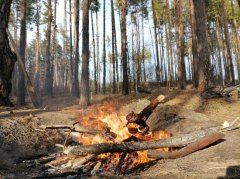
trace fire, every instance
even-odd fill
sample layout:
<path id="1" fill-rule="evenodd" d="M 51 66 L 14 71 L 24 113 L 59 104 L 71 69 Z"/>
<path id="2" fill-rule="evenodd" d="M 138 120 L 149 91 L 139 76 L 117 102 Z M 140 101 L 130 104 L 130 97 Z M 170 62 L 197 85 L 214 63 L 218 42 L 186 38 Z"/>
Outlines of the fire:
<path id="1" fill-rule="evenodd" d="M 110 102 L 109 104 L 105 104 L 102 106 L 95 106 L 92 110 L 96 112 L 91 112 L 84 116 L 81 116 L 81 120 L 80 123 L 85 126 L 93 128 L 93 127 L 102 130 L 106 132 L 96 135 L 84 134 L 79 138 L 80 142 L 86 145 L 102 143 L 119 142 L 125 142 L 133 136 L 137 139 L 146 141 L 149 140 L 156 140 L 169 138 L 170 134 L 164 131 L 158 131 L 153 133 L 149 132 L 143 135 L 141 132 L 136 130 L 138 127 L 136 123 L 131 123 L 126 126 L 127 122 L 126 117 L 124 116 L 119 117 L 114 106 L 114 102 Z M 105 171 L 110 171 L 117 167 L 120 160 L 125 160 L 124 164 L 122 165 L 122 169 L 126 168 L 131 168 L 143 163 L 149 162 L 151 159 L 147 157 L 147 151 L 137 151 L 139 152 L 134 152 L 122 154 L 118 153 L 110 154 L 102 154 L 98 156 L 98 159 L 105 160 L 104 164 L 101 168 Z M 170 151 L 169 147 L 164 149 L 160 149 L 158 150 Z"/>

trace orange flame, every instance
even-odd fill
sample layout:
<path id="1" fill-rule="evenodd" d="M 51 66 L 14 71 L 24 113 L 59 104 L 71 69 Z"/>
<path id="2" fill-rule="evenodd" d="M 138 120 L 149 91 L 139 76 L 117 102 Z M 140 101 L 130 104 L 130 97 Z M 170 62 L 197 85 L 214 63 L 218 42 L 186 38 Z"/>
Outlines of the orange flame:
<path id="1" fill-rule="evenodd" d="M 82 111 L 81 120 L 80 121 L 81 125 L 102 130 L 108 128 L 117 136 L 113 140 L 109 140 L 101 134 L 93 135 L 88 134 L 84 134 L 80 137 L 79 141 L 86 145 L 102 143 L 111 142 L 121 142 L 127 139 L 133 135 L 129 132 L 129 128 L 137 128 L 136 124 L 130 124 L 126 127 L 127 120 L 125 116 L 118 116 L 115 105 L 117 101 L 113 101 L 106 103 L 101 106 L 96 105 L 89 107 L 88 112 L 84 114 Z M 169 138 L 170 134 L 164 131 L 158 131 L 154 133 L 150 132 L 146 135 L 141 135 L 141 133 L 136 132 L 135 137 L 141 140 L 156 140 Z M 140 151 L 128 154 L 128 158 L 134 156 L 132 162 L 130 166 L 133 167 L 137 166 L 139 164 L 148 162 L 153 159 L 147 158 L 147 151 Z M 116 167 L 120 159 L 121 155 L 122 154 L 117 153 L 113 154 L 102 154 L 97 157 L 100 159 L 106 159 L 110 157 L 112 161 L 108 162 L 110 165 L 103 167 L 107 170 L 110 170 L 112 166 Z M 171 150 L 168 148 L 158 149 L 160 150 L 167 151 Z"/>

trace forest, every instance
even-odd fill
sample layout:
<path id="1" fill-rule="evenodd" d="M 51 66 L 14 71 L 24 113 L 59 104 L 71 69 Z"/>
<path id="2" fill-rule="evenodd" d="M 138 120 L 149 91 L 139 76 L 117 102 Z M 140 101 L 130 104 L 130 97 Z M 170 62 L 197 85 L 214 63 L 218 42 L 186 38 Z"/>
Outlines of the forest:
<path id="1" fill-rule="evenodd" d="M 1 35 L 2 49 L 6 48 L 8 42 L 4 34 L 7 27 L 12 35 L 24 65 L 36 92 L 51 97 L 56 94 L 67 93 L 79 97 L 82 105 L 90 105 L 90 93 L 96 94 L 117 93 L 127 94 L 132 91 L 137 92 L 141 85 L 147 82 L 154 82 L 161 87 L 176 87 L 183 90 L 189 84 L 203 89 L 211 84 L 216 85 L 235 84 L 239 79 L 240 64 L 239 49 L 239 1 L 231 0 L 185 1 L 178 0 L 174 1 L 145 0 L 137 1 L 120 1 L 102 2 L 95 0 L 87 2 L 74 1 L 29 1 L 1 2 L 1 7 L 5 7 L 2 17 L 8 17 L 1 21 L 3 30 Z M 9 57 L 1 49 L 1 104 L 9 104 L 9 95 L 16 96 L 18 105 L 25 105 L 25 84 L 26 78 L 12 52 Z M 6 62 L 6 58 L 11 58 L 11 63 Z M 63 9 L 59 9 L 60 4 Z"/>
<path id="2" fill-rule="evenodd" d="M 49 178 L 53 177 L 82 178 L 160 178 L 240 178 L 239 132 L 240 119 L 240 0 L 35 0 L 0 0 L 0 154 L 0 178 Z"/>

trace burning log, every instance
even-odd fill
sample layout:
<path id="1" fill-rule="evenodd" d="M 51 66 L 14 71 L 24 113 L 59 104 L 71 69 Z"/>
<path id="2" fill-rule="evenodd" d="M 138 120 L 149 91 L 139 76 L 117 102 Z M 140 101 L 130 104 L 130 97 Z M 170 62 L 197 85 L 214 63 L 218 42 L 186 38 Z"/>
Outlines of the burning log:
<path id="1" fill-rule="evenodd" d="M 200 139 L 206 136 L 216 132 L 216 130 L 210 129 L 205 129 L 207 130 L 195 131 L 193 132 L 188 134 L 171 137 L 163 140 L 148 141 L 136 142 L 131 142 L 111 143 L 105 143 L 89 145 L 81 146 L 75 146 L 66 148 L 64 151 L 65 154 L 83 155 L 90 154 L 112 153 L 115 152 L 128 152 L 144 150 L 153 149 L 172 147 L 183 147 Z"/>
<path id="2" fill-rule="evenodd" d="M 127 126 L 129 126 L 129 131 L 130 133 L 134 133 L 136 132 L 136 129 L 130 125 L 128 124 L 134 123 L 140 126 L 139 129 L 139 130 L 137 129 L 138 132 L 139 131 L 144 134 L 148 132 L 149 130 L 149 128 L 146 122 L 148 118 L 152 113 L 153 110 L 157 107 L 159 103 L 163 102 L 163 101 L 165 98 L 165 96 L 161 95 L 156 98 L 157 99 L 152 100 L 150 104 L 146 107 L 138 114 L 137 114 L 133 112 L 129 113 L 126 118 L 128 122 L 127 121 Z"/>
<path id="3" fill-rule="evenodd" d="M 153 150 L 148 151 L 148 157 L 156 159 L 174 159 L 183 157 L 201 149 L 208 146 L 213 143 L 224 137 L 224 134 L 220 132 L 216 131 L 211 133 L 210 133 L 192 143 L 181 149 L 174 152 L 167 152 L 163 151 Z"/>

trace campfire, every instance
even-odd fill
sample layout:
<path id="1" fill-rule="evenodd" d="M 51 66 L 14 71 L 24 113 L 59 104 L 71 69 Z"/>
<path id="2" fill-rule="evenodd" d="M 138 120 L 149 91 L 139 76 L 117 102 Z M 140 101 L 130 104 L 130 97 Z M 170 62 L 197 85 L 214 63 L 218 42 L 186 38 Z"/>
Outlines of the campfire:
<path id="1" fill-rule="evenodd" d="M 94 112 L 82 115 L 80 121 L 71 126 L 45 126 L 45 129 L 63 129 L 65 128 L 69 130 L 69 135 L 73 132 L 77 132 L 81 133 L 78 139 L 78 145 L 67 145 L 68 136 L 65 140 L 65 144 L 61 146 L 63 149 L 63 153 L 57 156 L 50 156 L 51 161 L 47 160 L 47 169 L 42 176 L 45 177 L 72 174 L 104 174 L 108 173 L 115 174 L 125 174 L 137 167 L 156 159 L 169 158 L 176 158 L 183 157 L 193 152 L 203 148 L 216 141 L 222 138 L 224 135 L 216 129 L 208 129 L 194 132 L 180 136 L 173 136 L 165 131 L 159 131 L 153 132 L 147 124 L 147 120 L 159 103 L 163 102 L 165 97 L 161 95 L 155 99 L 139 113 L 130 112 L 125 118 L 118 117 L 114 105 L 106 106 L 108 105 L 99 106 L 99 108 L 91 109 Z M 77 126 L 86 126 L 80 128 Z"/>
<path id="2" fill-rule="evenodd" d="M 153 133 L 149 128 L 145 122 L 147 118 L 158 104 L 164 99 L 164 96 L 159 96 L 158 99 L 152 101 L 150 105 L 145 108 L 139 115 L 133 112 L 127 115 L 125 119 L 119 118 L 115 110 L 112 106 L 108 106 L 108 108 L 106 111 L 106 105 L 104 109 L 100 108 L 96 114 L 89 117 L 88 116 L 88 120 L 82 121 L 81 124 L 89 127 L 93 124 L 95 119 L 98 122 L 97 129 L 102 131 L 104 131 L 96 135 L 92 135 L 87 133 L 83 133 L 78 141 L 84 145 L 89 145 L 105 143 L 135 142 L 155 140 L 165 139 L 170 137 L 171 135 L 165 131 L 158 131 Z M 98 164 L 98 171 L 105 172 L 125 173 L 126 171 L 139 165 L 154 160 L 147 156 L 147 150 L 142 150 L 144 151 L 122 152 L 101 154 L 96 157 Z M 171 152 L 172 148 L 162 148 L 158 150 Z M 92 120 L 89 126 L 88 123 L 89 120 Z"/>

